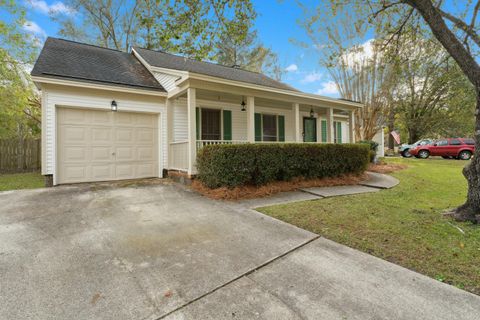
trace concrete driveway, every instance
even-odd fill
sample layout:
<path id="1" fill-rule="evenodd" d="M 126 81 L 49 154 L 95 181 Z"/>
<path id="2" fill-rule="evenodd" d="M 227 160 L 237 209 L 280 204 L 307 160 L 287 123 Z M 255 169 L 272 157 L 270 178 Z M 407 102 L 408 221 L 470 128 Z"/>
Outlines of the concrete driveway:
<path id="1" fill-rule="evenodd" d="M 0 319 L 268 319 L 413 319 L 478 319 L 480 301 L 478 297 L 378 259 L 323 239 L 316 235 L 255 212 L 243 206 L 211 201 L 163 181 L 159 185 L 131 186 L 85 185 L 0 193 Z"/>

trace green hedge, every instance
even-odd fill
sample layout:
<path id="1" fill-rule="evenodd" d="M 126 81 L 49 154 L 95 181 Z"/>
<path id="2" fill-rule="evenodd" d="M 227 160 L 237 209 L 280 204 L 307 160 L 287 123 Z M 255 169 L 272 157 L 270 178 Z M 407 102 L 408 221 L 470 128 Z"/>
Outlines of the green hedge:
<path id="1" fill-rule="evenodd" d="M 211 188 L 225 187 L 234 187 L 244 185 L 262 185 L 274 181 L 287 181 L 299 176 L 307 179 L 339 176 L 345 174 L 362 172 L 367 168 L 369 160 L 369 146 L 364 144 L 308 144 L 288 143 L 286 144 L 255 144 L 213 145 L 202 148 L 197 155 L 197 162 L 198 178 L 202 183 Z"/>

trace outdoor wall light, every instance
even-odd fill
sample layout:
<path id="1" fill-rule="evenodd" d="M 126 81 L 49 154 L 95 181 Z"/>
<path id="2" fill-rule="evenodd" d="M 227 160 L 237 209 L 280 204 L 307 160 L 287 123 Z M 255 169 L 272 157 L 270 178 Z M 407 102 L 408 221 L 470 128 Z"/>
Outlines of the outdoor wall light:
<path id="1" fill-rule="evenodd" d="M 242 106 L 241 111 L 246 111 L 246 106 L 245 108 L 246 104 L 243 98 L 242 97 L 241 108 Z"/>
<path id="2" fill-rule="evenodd" d="M 112 100 L 111 103 L 111 110 L 114 112 L 118 111 L 117 110 L 117 104 L 115 100 Z"/>
<path id="3" fill-rule="evenodd" d="M 313 106 L 310 111 L 310 117 L 313 118 L 314 117 L 314 113 Z"/>

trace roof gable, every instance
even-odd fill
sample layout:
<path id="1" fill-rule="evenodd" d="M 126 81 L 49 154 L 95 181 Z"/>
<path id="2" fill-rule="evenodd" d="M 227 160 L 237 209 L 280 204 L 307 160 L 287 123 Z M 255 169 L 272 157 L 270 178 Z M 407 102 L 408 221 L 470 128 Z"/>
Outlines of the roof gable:
<path id="1" fill-rule="evenodd" d="M 285 90 L 296 91 L 298 92 L 298 90 L 284 83 L 275 80 L 263 74 L 232 67 L 225 66 L 213 63 L 191 59 L 159 51 L 150 50 L 136 47 L 133 49 L 150 65 L 154 67 L 184 71 L 230 80 L 237 81 Z"/>
<path id="2" fill-rule="evenodd" d="M 31 73 L 32 76 L 50 77 L 97 83 L 105 83 L 123 86 L 135 87 L 140 89 L 153 90 L 165 92 L 165 89 L 160 85 L 149 71 L 131 54 L 119 51 L 71 41 L 53 38 L 48 37 Z"/>

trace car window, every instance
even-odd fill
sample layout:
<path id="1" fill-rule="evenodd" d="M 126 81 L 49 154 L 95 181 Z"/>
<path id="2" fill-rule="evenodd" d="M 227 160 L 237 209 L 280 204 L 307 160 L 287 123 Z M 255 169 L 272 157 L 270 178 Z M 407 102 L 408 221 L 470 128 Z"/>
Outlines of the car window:
<path id="1" fill-rule="evenodd" d="M 448 145 L 448 141 L 446 140 L 440 140 L 436 142 L 436 145 L 439 146 L 443 146 Z"/>
<path id="2" fill-rule="evenodd" d="M 475 143 L 474 139 L 464 139 L 464 143 L 468 145 L 474 145 Z"/>
<path id="3" fill-rule="evenodd" d="M 451 141 L 450 139 L 450 145 L 460 145 L 462 144 L 460 140 L 456 139 L 452 139 Z"/>
<path id="4" fill-rule="evenodd" d="M 421 145 L 421 146 L 429 144 L 429 141 L 427 140 L 424 140 L 420 141 L 419 145 Z"/>

